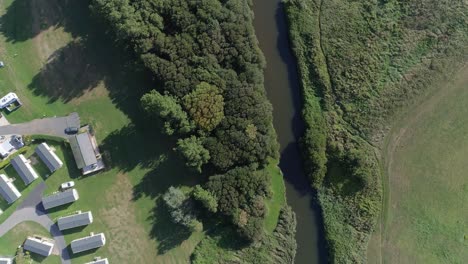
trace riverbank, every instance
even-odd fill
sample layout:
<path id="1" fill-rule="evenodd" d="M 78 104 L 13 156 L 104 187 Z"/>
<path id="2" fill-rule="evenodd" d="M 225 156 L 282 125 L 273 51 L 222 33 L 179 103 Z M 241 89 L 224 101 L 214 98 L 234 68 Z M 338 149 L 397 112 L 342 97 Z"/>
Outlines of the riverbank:
<path id="1" fill-rule="evenodd" d="M 259 43 L 266 60 L 265 79 L 265 86 L 268 97 L 273 106 L 273 121 L 280 145 L 280 167 L 283 172 L 288 203 L 296 214 L 298 223 L 296 237 L 298 247 L 296 255 L 295 263 L 326 263 L 326 253 L 323 232 L 323 226 L 320 209 L 317 204 L 315 195 L 304 172 L 299 145 L 299 139 L 304 133 L 304 124 L 301 117 L 302 102 L 296 62 L 291 50 L 289 41 L 285 10 L 280 0 L 273 1 L 269 0 L 260 0 L 254 2 L 253 10 L 255 15 L 254 26 Z"/>
<path id="2" fill-rule="evenodd" d="M 359 262 L 366 262 L 366 251 L 370 235 L 373 230 L 382 205 L 382 191 L 379 146 L 388 128 L 389 121 L 400 108 L 411 103 L 413 99 L 426 92 L 428 85 L 450 75 L 463 52 L 466 39 L 466 26 L 457 18 L 464 10 L 460 3 L 449 6 L 434 2 L 426 5 L 417 5 L 412 1 L 406 2 L 390 1 L 380 5 L 370 1 L 355 3 L 340 0 L 328 1 L 314 0 L 300 1 L 288 0 L 286 4 L 292 46 L 298 61 L 304 100 L 303 117 L 308 127 L 303 140 L 303 147 L 308 173 L 314 186 L 318 191 L 319 200 L 323 210 L 325 230 L 331 263 Z M 407 10 L 435 14 L 423 22 L 414 13 Z M 454 14 L 443 21 L 436 15 L 441 13 Z"/>

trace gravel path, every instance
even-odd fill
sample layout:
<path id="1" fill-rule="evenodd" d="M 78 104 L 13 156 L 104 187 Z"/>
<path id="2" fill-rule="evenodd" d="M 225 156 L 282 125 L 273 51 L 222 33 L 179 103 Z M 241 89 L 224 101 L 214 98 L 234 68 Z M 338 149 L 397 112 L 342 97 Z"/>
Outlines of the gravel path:
<path id="1" fill-rule="evenodd" d="M 54 254 L 60 255 L 62 264 L 71 264 L 70 258 L 66 243 L 63 235 L 54 222 L 49 217 L 46 213 L 42 205 L 41 200 L 43 192 L 47 186 L 43 182 L 37 186 L 24 201 L 20 204 L 15 212 L 0 225 L 0 238 L 10 230 L 20 223 L 27 221 L 32 221 L 38 223 L 49 231 L 55 241 Z"/>

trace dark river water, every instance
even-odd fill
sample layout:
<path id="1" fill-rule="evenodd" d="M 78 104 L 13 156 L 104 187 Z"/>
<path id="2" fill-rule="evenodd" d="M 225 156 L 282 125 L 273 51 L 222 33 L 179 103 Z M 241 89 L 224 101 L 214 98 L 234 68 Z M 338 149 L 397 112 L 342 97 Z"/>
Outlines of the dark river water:
<path id="1" fill-rule="evenodd" d="M 299 149 L 298 140 L 302 135 L 304 127 L 301 117 L 301 94 L 297 72 L 296 62 L 289 45 L 286 17 L 280 0 L 254 0 L 254 11 L 255 15 L 254 24 L 258 40 L 267 62 L 267 67 L 265 71 L 265 85 L 269 99 L 273 106 L 274 124 L 280 145 L 281 154 L 280 167 L 284 174 L 286 187 L 288 204 L 293 208 L 297 217 L 297 231 L 296 238 L 298 246 L 295 263 L 301 264 L 320 263 L 326 263 L 326 256 L 325 243 L 323 237 L 323 227 L 319 207 L 315 204 L 314 193 L 303 171 Z"/>

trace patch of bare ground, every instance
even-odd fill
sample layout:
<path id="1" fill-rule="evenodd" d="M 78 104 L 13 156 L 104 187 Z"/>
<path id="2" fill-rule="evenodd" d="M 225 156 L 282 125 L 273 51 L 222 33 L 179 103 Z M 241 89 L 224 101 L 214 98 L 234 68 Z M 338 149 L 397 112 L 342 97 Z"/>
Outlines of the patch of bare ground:
<path id="1" fill-rule="evenodd" d="M 156 254 L 156 248 L 154 244 L 149 238 L 147 233 L 141 225 L 136 222 L 135 215 L 135 210 L 132 198 L 133 187 L 128 179 L 126 174 L 119 174 L 116 179 L 115 183 L 106 192 L 105 197 L 107 204 L 112 205 L 99 213 L 99 216 L 106 226 L 108 230 L 106 234 L 108 242 L 106 246 L 111 254 L 112 259 L 119 260 L 119 263 L 154 263 L 154 257 Z M 141 252 L 141 254 L 135 254 L 135 252 Z"/>

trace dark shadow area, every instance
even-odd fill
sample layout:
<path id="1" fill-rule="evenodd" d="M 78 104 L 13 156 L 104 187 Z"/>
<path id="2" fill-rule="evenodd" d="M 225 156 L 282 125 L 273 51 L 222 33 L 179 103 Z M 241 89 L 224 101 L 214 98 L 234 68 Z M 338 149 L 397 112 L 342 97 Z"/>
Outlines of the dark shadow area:
<path id="1" fill-rule="evenodd" d="M 90 255 L 95 253 L 99 248 L 96 248 L 85 251 L 84 252 L 74 253 L 73 252 L 71 248 L 71 245 L 68 245 L 66 249 L 64 249 L 64 251 L 67 250 L 71 257 L 72 255 L 74 260 L 75 259 L 86 255 Z"/>
<path id="2" fill-rule="evenodd" d="M 47 210 L 43 207 L 42 202 L 36 207 L 44 212 L 47 212 L 47 214 L 50 214 L 64 210 L 65 210 L 69 207 L 70 207 L 72 203 L 67 203 L 69 204 L 62 205 L 48 209 Z M 44 196 L 48 196 L 47 194 Z"/>
<path id="3" fill-rule="evenodd" d="M 63 230 L 60 232 L 64 235 L 68 235 L 70 234 L 82 232 L 87 226 L 86 224 L 85 226 L 81 226 L 69 229 Z"/>
<path id="4" fill-rule="evenodd" d="M 15 0 L 13 5 L 7 9 L 12 10 L 31 8 L 32 3 L 41 2 L 41 8 L 48 5 L 52 9 L 44 13 L 45 17 L 52 16 L 51 21 L 55 21 L 53 25 L 57 27 L 62 27 L 64 31 L 70 33 L 75 39 L 69 43 L 51 54 L 46 63 L 28 86 L 33 91 L 35 95 L 48 97 L 51 103 L 58 100 L 66 102 L 79 97 L 101 85 L 106 87 L 114 104 L 133 120 L 140 118 L 139 100 L 143 94 L 154 86 L 151 75 L 146 70 L 138 61 L 131 52 L 125 52 L 115 41 L 111 34 L 107 34 L 108 29 L 96 18 L 92 16 L 89 7 L 89 1 L 28 0 Z M 12 25 L 8 11 L 4 18 L 6 24 L 3 28 L 17 27 L 28 28 L 28 26 Z M 27 19 L 20 23 L 28 25 L 37 23 Z M 32 36 L 40 32 L 32 31 Z M 14 34 L 9 34 L 10 38 L 14 38 Z M 15 40 L 21 41 L 22 37 Z"/>
<path id="5" fill-rule="evenodd" d="M 48 213 L 47 212 L 43 205 L 41 201 L 34 201 L 37 203 L 34 208 L 35 208 L 35 210 L 36 214 L 40 216 L 40 215 L 44 215 Z"/>
<path id="6" fill-rule="evenodd" d="M 50 28 L 57 28 L 61 27 L 65 28 L 72 33 L 76 33 L 80 27 L 77 20 L 69 20 L 68 17 L 77 14 L 74 18 L 78 18 L 81 14 L 77 12 L 70 13 L 70 7 L 88 6 L 91 2 L 88 0 L 79 1 L 65 0 L 14 0 L 6 9 L 5 14 L 0 18 L 1 26 L 0 32 L 6 37 L 8 42 L 22 42 L 35 37 L 40 33 Z M 74 34 L 73 37 L 78 36 Z"/>
<path id="7" fill-rule="evenodd" d="M 76 162 L 72 153 L 70 149 L 69 143 L 63 142 L 63 143 L 59 145 L 53 144 L 56 148 L 61 148 L 64 158 L 62 161 L 66 166 L 70 178 L 75 180 L 80 178 L 81 177 L 81 173 L 79 169 L 77 167 Z M 64 169 L 63 167 L 59 169 Z"/>
<path id="8" fill-rule="evenodd" d="M 162 254 L 175 247 L 176 247 L 189 238 L 192 232 L 185 227 L 179 224 L 173 222 L 169 213 L 166 209 L 162 201 L 159 200 L 152 213 L 150 220 L 154 223 L 150 233 L 151 237 L 156 239 L 159 241 L 158 248 L 158 252 Z"/>
<path id="9" fill-rule="evenodd" d="M 47 257 L 34 253 L 30 252 L 31 259 L 35 262 L 33 263 L 41 263 L 45 261 Z"/>

